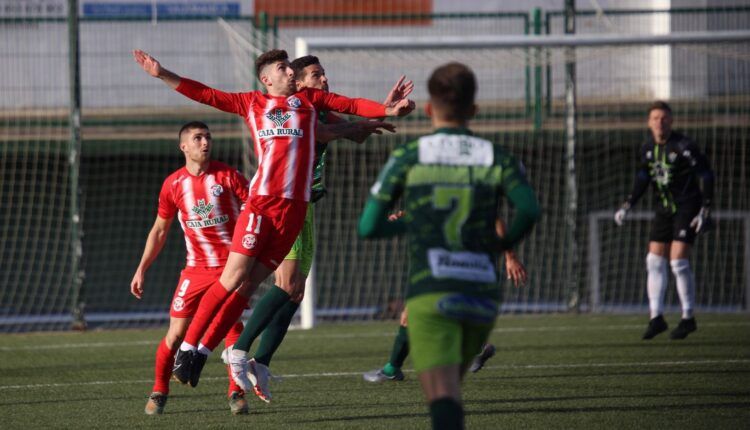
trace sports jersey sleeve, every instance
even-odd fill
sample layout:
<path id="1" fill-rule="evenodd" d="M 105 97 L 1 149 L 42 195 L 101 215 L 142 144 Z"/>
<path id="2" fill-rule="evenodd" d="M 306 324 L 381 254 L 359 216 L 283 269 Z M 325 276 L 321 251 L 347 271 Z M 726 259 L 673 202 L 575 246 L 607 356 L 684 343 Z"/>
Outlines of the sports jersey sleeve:
<path id="1" fill-rule="evenodd" d="M 241 116 L 246 117 L 248 113 L 248 109 L 255 92 L 243 93 L 230 93 L 211 88 L 199 82 L 185 78 L 181 78 L 180 83 L 176 89 L 180 93 L 191 99 L 229 113 L 233 113 Z"/>
<path id="2" fill-rule="evenodd" d="M 417 155 L 416 142 L 394 150 L 388 161 L 382 169 L 375 184 L 371 188 L 369 197 L 359 221 L 358 228 L 358 236 L 367 238 L 388 237 L 404 233 L 407 230 L 402 218 L 391 222 L 387 220 L 387 215 L 403 192 L 408 171 L 415 164 Z"/>
<path id="3" fill-rule="evenodd" d="M 159 195 L 158 204 L 158 217 L 165 219 L 172 219 L 176 214 L 178 210 L 175 201 L 169 179 L 167 179 L 163 184 Z"/>
<path id="4" fill-rule="evenodd" d="M 519 241 L 529 233 L 542 214 L 538 201 L 532 188 L 528 183 L 523 165 L 512 157 L 509 157 L 502 161 L 503 169 L 503 178 L 501 184 L 501 190 L 508 199 L 515 210 L 511 225 L 504 237 L 499 240 L 501 250 L 505 250 L 513 248 Z"/>
<path id="5" fill-rule="evenodd" d="M 371 100 L 360 98 L 350 98 L 333 93 L 317 89 L 307 88 L 305 93 L 309 99 L 317 109 L 337 112 L 355 115 L 368 118 L 380 118 L 385 116 L 385 105 Z"/>
<path id="6" fill-rule="evenodd" d="M 248 199 L 249 195 L 249 183 L 247 179 L 240 173 L 236 170 L 232 170 L 231 178 L 232 190 L 233 195 L 235 195 L 240 202 L 243 203 Z"/>
<path id="7" fill-rule="evenodd" d="M 710 167 L 707 157 L 705 155 L 699 148 L 695 142 L 690 141 L 687 145 L 687 151 L 685 154 L 688 158 L 693 169 L 700 182 L 701 192 L 703 199 L 702 206 L 706 207 L 710 207 L 713 198 L 714 190 L 714 174 Z"/>
<path id="8" fill-rule="evenodd" d="M 641 149 L 639 157 L 639 164 L 631 191 L 626 200 L 627 205 L 630 207 L 634 206 L 646 191 L 651 181 L 648 165 L 648 160 L 646 154 L 647 150 L 648 150 L 645 144 Z"/>

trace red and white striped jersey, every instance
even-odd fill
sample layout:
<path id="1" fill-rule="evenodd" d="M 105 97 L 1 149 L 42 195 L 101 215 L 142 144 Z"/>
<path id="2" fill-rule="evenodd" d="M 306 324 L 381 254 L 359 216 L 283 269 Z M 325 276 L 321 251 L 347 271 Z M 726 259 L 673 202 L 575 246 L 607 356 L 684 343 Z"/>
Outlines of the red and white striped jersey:
<path id="1" fill-rule="evenodd" d="M 184 232 L 187 253 L 186 266 L 202 268 L 223 266 L 226 262 L 230 249 L 234 227 L 242 205 L 247 200 L 249 193 L 248 181 L 236 169 L 217 161 L 211 161 L 208 170 L 199 176 L 192 176 L 184 166 L 168 176 L 164 182 L 159 197 L 158 216 L 165 219 L 172 219 L 176 214 Z"/>
<path id="2" fill-rule="evenodd" d="M 177 91 L 192 99 L 224 111 L 242 116 L 253 137 L 259 167 L 250 183 L 250 195 L 267 195 L 290 199 L 310 201 L 313 165 L 315 154 L 315 134 L 317 125 L 318 111 L 334 111 L 371 118 L 385 117 L 385 109 L 382 104 L 366 99 L 352 99 L 322 90 L 307 88 L 288 97 L 276 97 L 257 91 L 238 93 L 228 93 L 211 88 L 193 80 L 182 78 Z"/>

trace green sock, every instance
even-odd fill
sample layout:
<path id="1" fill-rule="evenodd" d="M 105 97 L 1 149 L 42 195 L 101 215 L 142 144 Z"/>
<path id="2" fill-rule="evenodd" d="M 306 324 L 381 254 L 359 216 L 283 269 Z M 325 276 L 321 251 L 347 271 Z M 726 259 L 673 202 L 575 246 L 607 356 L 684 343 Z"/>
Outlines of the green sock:
<path id="1" fill-rule="evenodd" d="M 261 337 L 260 343 L 258 348 L 254 355 L 257 362 L 267 366 L 269 365 L 273 355 L 282 342 L 294 315 L 299 307 L 299 303 L 288 301 L 277 311 L 270 323 L 264 331 Z"/>
<path id="2" fill-rule="evenodd" d="M 409 341 L 406 327 L 400 326 L 396 337 L 394 341 L 391 353 L 389 360 L 389 364 L 396 368 L 401 368 L 405 360 L 409 353 Z"/>
<path id="3" fill-rule="evenodd" d="M 268 325 L 276 313 L 284 304 L 289 302 L 290 295 L 274 284 L 261 298 L 256 304 L 250 317 L 240 337 L 234 345 L 234 349 L 249 352 L 252 343 Z"/>
<path id="4" fill-rule="evenodd" d="M 396 372 L 399 368 L 394 366 L 390 363 L 386 363 L 383 367 L 382 370 L 384 374 L 390 377 L 394 376 Z"/>
<path id="5" fill-rule="evenodd" d="M 445 397 L 435 400 L 430 403 L 429 407 L 433 430 L 460 430 L 464 429 L 464 413 L 461 404 L 449 397 Z"/>

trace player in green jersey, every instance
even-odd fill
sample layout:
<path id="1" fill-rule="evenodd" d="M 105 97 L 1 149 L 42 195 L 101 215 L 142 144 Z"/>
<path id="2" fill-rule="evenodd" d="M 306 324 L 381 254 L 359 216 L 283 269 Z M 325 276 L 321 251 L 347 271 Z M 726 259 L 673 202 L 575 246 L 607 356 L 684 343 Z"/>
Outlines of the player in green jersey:
<path id="1" fill-rule="evenodd" d="M 474 136 L 467 127 L 475 112 L 476 80 L 472 71 L 464 64 L 450 63 L 435 69 L 428 82 L 430 98 L 425 111 L 431 118 L 435 132 L 395 149 L 372 188 L 358 226 L 359 236 L 367 238 L 387 237 L 406 233 L 408 238 L 409 262 L 407 302 L 409 338 L 413 363 L 429 405 L 433 428 L 463 428 L 460 382 L 468 366 L 488 338 L 497 315 L 500 298 L 500 280 L 495 263 L 502 251 L 510 249 L 529 232 L 541 214 L 535 194 L 527 182 L 521 165 L 503 149 L 489 141 Z M 506 235 L 501 238 L 494 234 L 500 196 L 506 197 L 515 206 L 515 214 Z M 389 222 L 387 216 L 399 198 L 403 199 L 404 217 Z"/>
<path id="2" fill-rule="evenodd" d="M 390 381 L 403 381 L 405 376 L 401 368 L 409 353 L 409 344 L 407 332 L 408 318 L 406 308 L 401 312 L 399 327 L 391 349 L 391 354 L 388 361 L 383 367 L 366 372 L 362 375 L 364 380 L 375 383 Z M 526 269 L 514 251 L 510 249 L 504 252 L 505 263 L 504 263 L 507 279 L 512 281 L 517 288 L 526 283 L 527 275 Z M 496 350 L 494 345 L 487 343 L 482 348 L 479 354 L 475 356 L 469 368 L 470 372 L 475 373 L 482 369 L 487 360 L 495 356 Z M 505 235 L 506 227 L 502 219 L 496 219 L 496 233 L 501 237 Z M 390 220 L 397 219 L 399 215 L 395 214 L 390 216 Z"/>

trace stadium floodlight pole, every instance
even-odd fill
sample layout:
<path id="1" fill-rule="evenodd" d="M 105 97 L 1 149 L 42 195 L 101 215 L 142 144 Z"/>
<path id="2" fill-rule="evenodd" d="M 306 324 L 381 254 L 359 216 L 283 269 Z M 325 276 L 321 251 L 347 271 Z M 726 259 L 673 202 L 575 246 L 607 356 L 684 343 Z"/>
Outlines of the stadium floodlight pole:
<path id="1" fill-rule="evenodd" d="M 81 97 L 78 4 L 78 0 L 68 0 L 68 31 L 69 53 L 69 77 L 70 95 L 69 118 L 70 136 L 68 153 L 69 173 L 70 213 L 71 288 L 72 292 L 71 301 L 72 323 L 71 328 L 81 330 L 85 328 L 84 305 L 82 301 L 83 273 L 81 266 L 82 250 L 81 220 L 79 194 L 79 182 L 81 139 Z"/>

